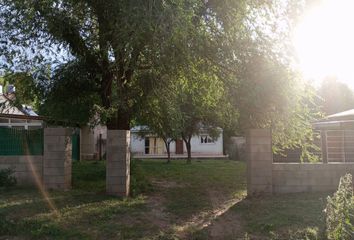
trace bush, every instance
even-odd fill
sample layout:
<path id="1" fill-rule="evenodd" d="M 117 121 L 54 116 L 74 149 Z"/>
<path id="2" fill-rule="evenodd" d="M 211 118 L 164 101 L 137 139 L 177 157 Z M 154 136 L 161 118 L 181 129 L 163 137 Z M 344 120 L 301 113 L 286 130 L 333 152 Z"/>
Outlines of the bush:
<path id="1" fill-rule="evenodd" d="M 6 168 L 8 169 L 1 169 L 0 172 L 0 188 L 8 188 L 16 185 L 17 183 L 16 178 L 13 176 L 14 170 L 10 168 Z"/>
<path id="2" fill-rule="evenodd" d="M 143 170 L 139 164 L 137 163 L 142 160 L 133 160 L 132 159 L 130 168 L 131 176 L 131 182 L 130 191 L 132 196 L 136 196 L 143 193 L 151 192 L 152 190 L 152 185 L 148 180 L 145 175 Z"/>
<path id="3" fill-rule="evenodd" d="M 354 238 L 354 205 L 353 188 L 352 177 L 350 174 L 346 174 L 345 176 L 341 178 L 337 192 L 334 193 L 333 197 L 327 197 L 327 205 L 325 210 L 326 214 L 326 221 L 327 235 L 328 239 L 339 240 L 349 240 Z"/>

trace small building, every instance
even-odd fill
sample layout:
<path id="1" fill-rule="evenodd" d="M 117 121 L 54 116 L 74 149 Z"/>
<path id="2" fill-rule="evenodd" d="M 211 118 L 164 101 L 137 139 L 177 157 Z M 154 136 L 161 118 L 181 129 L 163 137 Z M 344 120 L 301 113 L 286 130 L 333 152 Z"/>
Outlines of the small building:
<path id="1" fill-rule="evenodd" d="M 323 162 L 354 162 L 354 109 L 350 110 L 327 116 L 325 118 L 315 122 L 313 125 L 316 130 L 320 131 L 321 135 L 321 145 Z"/>
<path id="2" fill-rule="evenodd" d="M 13 100 L 15 96 L 13 92 L 8 93 L 4 94 L 2 92 L 2 86 L 0 89 L 0 127 L 18 128 L 23 129 L 37 129 L 43 127 L 43 118 L 38 116 L 33 110 L 30 106 L 25 105 L 21 105 L 21 107 L 17 107 L 12 104 Z"/>
<path id="3" fill-rule="evenodd" d="M 155 135 L 154 133 L 141 134 L 142 131 L 146 131 L 146 127 L 138 126 L 131 129 L 131 153 L 134 158 L 167 158 L 167 151 L 163 140 Z M 191 150 L 192 158 L 222 158 L 226 157 L 223 153 L 223 132 L 220 128 L 220 135 L 214 140 L 205 130 L 201 130 L 199 134 L 192 137 L 191 142 Z M 187 158 L 187 151 L 186 146 L 182 139 L 177 139 L 179 140 L 171 142 L 170 148 L 171 158 Z"/>

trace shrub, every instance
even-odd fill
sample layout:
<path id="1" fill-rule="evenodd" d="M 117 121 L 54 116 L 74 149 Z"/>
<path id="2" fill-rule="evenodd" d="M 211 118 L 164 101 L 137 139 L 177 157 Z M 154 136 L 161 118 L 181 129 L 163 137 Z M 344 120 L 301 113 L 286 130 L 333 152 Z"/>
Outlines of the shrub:
<path id="1" fill-rule="evenodd" d="M 16 185 L 17 183 L 16 178 L 13 176 L 14 170 L 10 168 L 5 168 L 7 169 L 1 169 L 0 172 L 0 188 L 8 188 Z"/>
<path id="2" fill-rule="evenodd" d="M 335 240 L 349 240 L 354 238 L 354 205 L 353 188 L 352 177 L 350 174 L 346 174 L 345 176 L 341 178 L 337 192 L 335 192 L 333 196 L 327 198 L 327 205 L 325 210 L 326 214 L 326 221 L 327 235 L 328 239 Z"/>

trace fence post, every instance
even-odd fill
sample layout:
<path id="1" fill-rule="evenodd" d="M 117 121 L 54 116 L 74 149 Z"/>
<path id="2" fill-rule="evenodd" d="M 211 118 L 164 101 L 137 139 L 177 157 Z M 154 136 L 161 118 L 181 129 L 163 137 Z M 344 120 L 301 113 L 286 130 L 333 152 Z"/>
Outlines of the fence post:
<path id="1" fill-rule="evenodd" d="M 44 187 L 48 189 L 54 189 L 67 190 L 71 188 L 72 176 L 71 178 L 72 166 L 72 145 L 71 141 L 72 129 L 68 128 L 59 127 L 55 128 L 44 128 L 44 147 L 43 170 L 43 177 Z"/>
<path id="2" fill-rule="evenodd" d="M 322 158 L 322 162 L 324 163 L 328 163 L 327 148 L 327 135 L 326 130 L 321 130 L 321 144 Z"/>
<path id="3" fill-rule="evenodd" d="M 125 197 L 129 195 L 130 181 L 130 131 L 126 130 L 107 130 L 106 161 L 106 187 L 107 193 L 116 196 Z"/>
<path id="4" fill-rule="evenodd" d="M 252 129 L 247 131 L 246 136 L 246 142 L 247 164 L 247 188 L 249 196 L 253 195 L 262 194 L 272 194 L 272 165 L 273 161 L 272 148 L 272 138 L 270 129 Z"/>

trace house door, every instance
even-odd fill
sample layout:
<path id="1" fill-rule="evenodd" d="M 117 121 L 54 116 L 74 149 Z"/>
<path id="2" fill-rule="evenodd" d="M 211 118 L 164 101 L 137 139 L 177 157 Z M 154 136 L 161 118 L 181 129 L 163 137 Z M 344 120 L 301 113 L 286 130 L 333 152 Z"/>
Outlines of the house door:
<path id="1" fill-rule="evenodd" d="M 183 154 L 183 141 L 182 139 L 178 139 L 177 141 L 176 139 L 176 154 Z"/>

